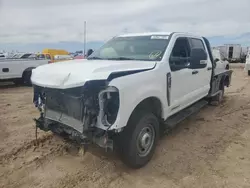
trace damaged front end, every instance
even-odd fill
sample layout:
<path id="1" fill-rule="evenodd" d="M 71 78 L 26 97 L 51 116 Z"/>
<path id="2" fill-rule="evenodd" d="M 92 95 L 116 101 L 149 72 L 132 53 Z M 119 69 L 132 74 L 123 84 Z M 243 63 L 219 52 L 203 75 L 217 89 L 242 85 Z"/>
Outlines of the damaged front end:
<path id="1" fill-rule="evenodd" d="M 116 120 L 119 108 L 119 92 L 117 88 L 109 86 L 108 87 L 105 81 L 88 81 L 81 87 L 66 89 L 62 89 L 46 88 L 34 85 L 34 98 L 33 102 L 40 112 L 40 118 L 35 119 L 37 127 L 45 131 L 50 131 L 65 138 L 68 138 L 82 144 L 94 143 L 103 148 L 113 150 L 113 141 L 112 137 L 116 132 L 109 130 Z"/>

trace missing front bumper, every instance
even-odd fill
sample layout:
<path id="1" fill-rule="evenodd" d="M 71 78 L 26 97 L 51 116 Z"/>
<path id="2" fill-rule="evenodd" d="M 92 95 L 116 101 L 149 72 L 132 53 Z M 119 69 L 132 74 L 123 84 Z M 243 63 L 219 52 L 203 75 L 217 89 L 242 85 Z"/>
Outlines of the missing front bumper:
<path id="1" fill-rule="evenodd" d="M 109 149 L 107 148 L 113 149 L 113 142 L 110 136 L 113 132 L 109 130 L 110 128 L 115 122 L 119 108 L 119 93 L 118 89 L 110 86 L 106 86 L 106 84 L 98 81 L 99 82 L 92 82 L 86 83 L 83 87 L 66 89 L 43 88 L 38 86 L 34 86 L 34 103 L 41 113 L 41 117 L 35 120 L 37 127 L 45 131 L 51 131 L 57 134 L 65 136 L 80 143 L 94 143 L 103 148 Z"/>
<path id="2" fill-rule="evenodd" d="M 42 117 L 39 118 L 34 120 L 36 124 L 36 127 L 44 131 L 51 131 L 55 134 L 58 135 L 68 141 L 73 141 L 77 143 L 77 144 L 84 145 L 95 144 L 102 148 L 103 148 L 107 151 L 109 150 L 113 151 L 114 146 L 113 139 L 112 140 L 113 133 L 111 132 L 107 132 L 103 130 L 96 128 L 89 129 L 89 130 L 82 133 L 81 133 L 73 128 L 64 124 L 59 123 L 49 119 Z"/>
<path id="3" fill-rule="evenodd" d="M 74 129 L 79 132 L 82 133 L 83 133 L 84 126 L 83 122 L 80 121 L 64 113 L 59 112 L 49 109 L 47 109 L 45 114 L 45 118 L 47 119 L 61 123 L 73 128 Z"/>

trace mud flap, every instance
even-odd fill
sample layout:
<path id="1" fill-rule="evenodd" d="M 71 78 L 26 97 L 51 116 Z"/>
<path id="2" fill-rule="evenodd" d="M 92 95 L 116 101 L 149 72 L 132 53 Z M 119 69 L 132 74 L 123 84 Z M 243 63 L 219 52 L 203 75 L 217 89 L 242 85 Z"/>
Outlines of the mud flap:
<path id="1" fill-rule="evenodd" d="M 224 96 L 224 90 L 219 90 L 216 96 L 212 97 L 209 104 L 213 106 L 217 106 L 221 104 L 223 100 Z"/>

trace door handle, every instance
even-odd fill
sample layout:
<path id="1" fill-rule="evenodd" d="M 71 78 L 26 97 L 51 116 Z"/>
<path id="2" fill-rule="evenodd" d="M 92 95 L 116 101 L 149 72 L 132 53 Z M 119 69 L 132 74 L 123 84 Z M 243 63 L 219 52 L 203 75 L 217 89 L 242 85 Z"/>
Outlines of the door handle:
<path id="1" fill-rule="evenodd" d="M 191 74 L 198 74 L 198 71 L 196 70 L 191 72 L 193 73 Z"/>
<path id="2" fill-rule="evenodd" d="M 212 67 L 208 67 L 207 70 L 212 70 Z"/>

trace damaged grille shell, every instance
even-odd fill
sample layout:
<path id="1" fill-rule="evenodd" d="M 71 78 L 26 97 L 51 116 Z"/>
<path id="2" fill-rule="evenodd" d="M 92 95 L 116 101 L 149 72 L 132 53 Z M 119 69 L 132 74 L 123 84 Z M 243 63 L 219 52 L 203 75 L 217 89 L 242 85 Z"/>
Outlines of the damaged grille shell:
<path id="1" fill-rule="evenodd" d="M 100 110 L 99 102 L 100 98 L 99 93 L 107 88 L 106 81 L 102 80 L 97 81 L 92 81 L 88 82 L 82 87 L 66 89 L 42 88 L 44 87 L 34 86 L 34 104 L 38 103 L 38 98 L 41 98 L 41 100 L 44 105 L 44 118 L 49 119 L 61 124 L 67 125 L 82 133 L 89 130 L 90 127 L 94 127 L 94 126 L 101 121 L 97 121 Z M 107 103 L 104 110 L 107 116 L 106 119 L 111 120 L 112 124 L 116 118 L 118 112 L 119 106 L 119 94 L 113 94 L 111 99 L 104 99 Z M 117 105 L 111 105 L 115 108 L 110 108 L 110 104 L 113 104 L 113 99 Z"/>

